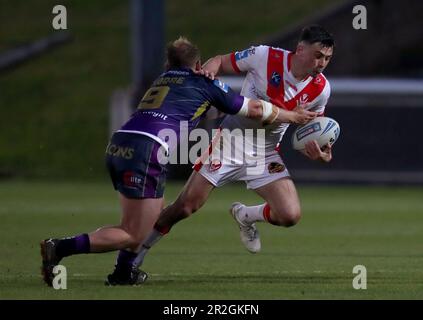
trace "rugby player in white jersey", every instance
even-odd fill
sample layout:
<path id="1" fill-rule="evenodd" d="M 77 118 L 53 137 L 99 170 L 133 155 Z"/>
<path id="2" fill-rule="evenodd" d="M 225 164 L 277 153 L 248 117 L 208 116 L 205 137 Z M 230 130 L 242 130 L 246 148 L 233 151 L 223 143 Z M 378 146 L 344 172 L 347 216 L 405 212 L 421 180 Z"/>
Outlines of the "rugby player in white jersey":
<path id="1" fill-rule="evenodd" d="M 255 223 L 261 221 L 280 226 L 289 227 L 295 225 L 301 217 L 300 203 L 295 186 L 286 167 L 278 153 L 278 146 L 289 124 L 266 125 L 235 115 L 228 115 L 222 123 L 222 128 L 232 130 L 236 128 L 247 129 L 265 129 L 265 169 L 260 173 L 248 174 L 247 164 L 229 164 L 223 159 L 222 163 L 211 163 L 197 166 L 176 201 L 162 211 L 153 231 L 144 243 L 136 261 L 138 267 L 142 264 L 145 254 L 176 222 L 189 216 L 200 208 L 205 202 L 213 189 L 232 181 L 245 181 L 248 189 L 252 189 L 266 201 L 256 206 L 246 206 L 240 203 L 233 203 L 230 211 L 239 226 L 241 239 L 248 251 L 255 253 L 261 250 L 261 243 Z M 294 52 L 262 45 L 254 47 L 238 52 L 217 56 L 208 60 L 203 67 L 203 73 L 211 78 L 218 74 L 228 74 L 247 73 L 241 92 L 246 97 L 266 100 L 284 109 L 292 110 L 299 106 L 322 115 L 330 95 L 330 84 L 322 73 L 332 57 L 334 44 L 333 37 L 324 28 L 315 25 L 304 28 Z M 328 163 L 332 158 L 330 145 L 320 149 L 316 141 L 312 141 L 307 144 L 303 154 L 312 160 L 318 160 Z M 246 141 L 250 138 L 245 135 L 246 143 L 254 144 L 254 141 Z"/>

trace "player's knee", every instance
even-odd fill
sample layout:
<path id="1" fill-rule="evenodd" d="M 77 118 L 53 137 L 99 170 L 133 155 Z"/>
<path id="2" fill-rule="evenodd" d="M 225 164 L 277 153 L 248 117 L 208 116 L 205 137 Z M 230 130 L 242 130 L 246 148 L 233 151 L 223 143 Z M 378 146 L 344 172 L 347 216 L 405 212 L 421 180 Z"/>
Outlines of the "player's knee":
<path id="1" fill-rule="evenodd" d="M 288 208 L 285 218 L 285 222 L 284 226 L 286 227 L 290 227 L 296 225 L 299 221 L 301 218 L 301 211 L 300 207 L 293 207 L 289 209 Z"/>
<path id="2" fill-rule="evenodd" d="M 301 218 L 301 214 L 296 214 L 294 215 L 290 215 L 287 219 L 285 223 L 285 227 L 291 227 L 297 224 Z"/>
<path id="3" fill-rule="evenodd" d="M 125 231 L 128 233 L 128 237 L 123 241 L 121 242 L 124 243 L 124 248 L 137 248 L 143 239 L 137 234 L 135 232 L 131 232 L 127 230 Z"/>
<path id="4" fill-rule="evenodd" d="M 128 247 L 129 248 L 136 248 L 140 243 L 143 239 L 141 237 L 138 230 L 135 226 L 127 224 L 123 224 L 119 226 L 125 233 L 124 237 L 123 234 L 120 239 L 120 243 L 124 248 Z"/>
<path id="5" fill-rule="evenodd" d="M 286 208 L 283 210 L 279 210 L 278 212 L 273 219 L 274 224 L 281 226 L 287 227 L 291 227 L 297 224 L 301 218 L 301 211 L 300 207 L 293 206 L 295 207 Z"/>

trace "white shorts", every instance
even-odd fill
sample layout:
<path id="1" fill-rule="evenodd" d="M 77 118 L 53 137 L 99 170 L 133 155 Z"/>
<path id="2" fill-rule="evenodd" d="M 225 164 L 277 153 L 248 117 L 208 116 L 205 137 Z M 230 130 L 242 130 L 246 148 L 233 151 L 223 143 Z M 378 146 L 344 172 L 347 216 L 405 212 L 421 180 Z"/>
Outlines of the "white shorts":
<path id="1" fill-rule="evenodd" d="M 220 161 L 214 161 L 211 163 L 201 165 L 197 165 L 193 168 L 198 172 L 212 184 L 216 187 L 219 187 L 229 182 L 238 181 L 245 181 L 248 189 L 256 189 L 282 178 L 291 177 L 279 154 L 275 153 L 264 158 L 264 164 L 255 167 L 245 164 L 224 164 Z"/>

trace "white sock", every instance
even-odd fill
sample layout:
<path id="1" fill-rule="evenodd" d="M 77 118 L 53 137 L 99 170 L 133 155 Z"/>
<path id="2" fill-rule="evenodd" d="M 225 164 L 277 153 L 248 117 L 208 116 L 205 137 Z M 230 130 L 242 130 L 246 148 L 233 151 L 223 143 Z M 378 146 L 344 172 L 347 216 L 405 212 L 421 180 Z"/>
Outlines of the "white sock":
<path id="1" fill-rule="evenodd" d="M 142 265 L 146 254 L 148 253 L 149 249 L 159 241 L 163 236 L 163 234 L 155 229 L 153 229 L 153 230 L 144 242 L 139 253 L 134 261 L 133 266 L 138 267 Z"/>
<path id="2" fill-rule="evenodd" d="M 241 220 L 247 223 L 252 223 L 260 221 L 265 221 L 264 215 L 263 214 L 263 210 L 266 205 L 266 203 L 264 203 L 264 204 L 256 206 L 246 206 L 241 210 L 240 214 Z"/>

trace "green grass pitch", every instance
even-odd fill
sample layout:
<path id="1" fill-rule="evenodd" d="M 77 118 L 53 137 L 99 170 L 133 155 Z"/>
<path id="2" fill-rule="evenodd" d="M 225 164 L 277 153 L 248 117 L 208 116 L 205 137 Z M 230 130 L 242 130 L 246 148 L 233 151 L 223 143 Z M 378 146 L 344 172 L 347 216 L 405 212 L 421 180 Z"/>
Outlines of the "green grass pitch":
<path id="1" fill-rule="evenodd" d="M 107 181 L 103 183 L 70 183 L 0 182 L 0 299 L 423 299 L 423 213 L 422 188 L 346 187 L 298 186 L 303 208 L 303 218 L 297 226 L 287 229 L 260 223 L 259 228 L 262 240 L 262 252 L 253 256 L 242 247 L 236 225 L 228 213 L 229 203 L 238 200 L 250 205 L 260 203 L 259 197 L 239 184 L 231 185 L 214 191 L 207 205 L 193 216 L 177 225 L 147 256 L 143 269 L 150 274 L 149 282 L 139 287 L 104 287 L 104 277 L 112 270 L 116 253 L 73 256 L 62 261 L 68 272 L 67 290 L 54 290 L 43 285 L 39 271 L 40 261 L 38 242 L 43 238 L 71 235 L 93 230 L 102 225 L 115 224 L 120 220 L 117 196 Z M 351 284 L 355 275 L 351 272 L 356 264 L 367 267 L 367 290 L 355 290 Z M 174 199 L 182 184 L 168 183 L 166 192 L 167 202 Z"/>

